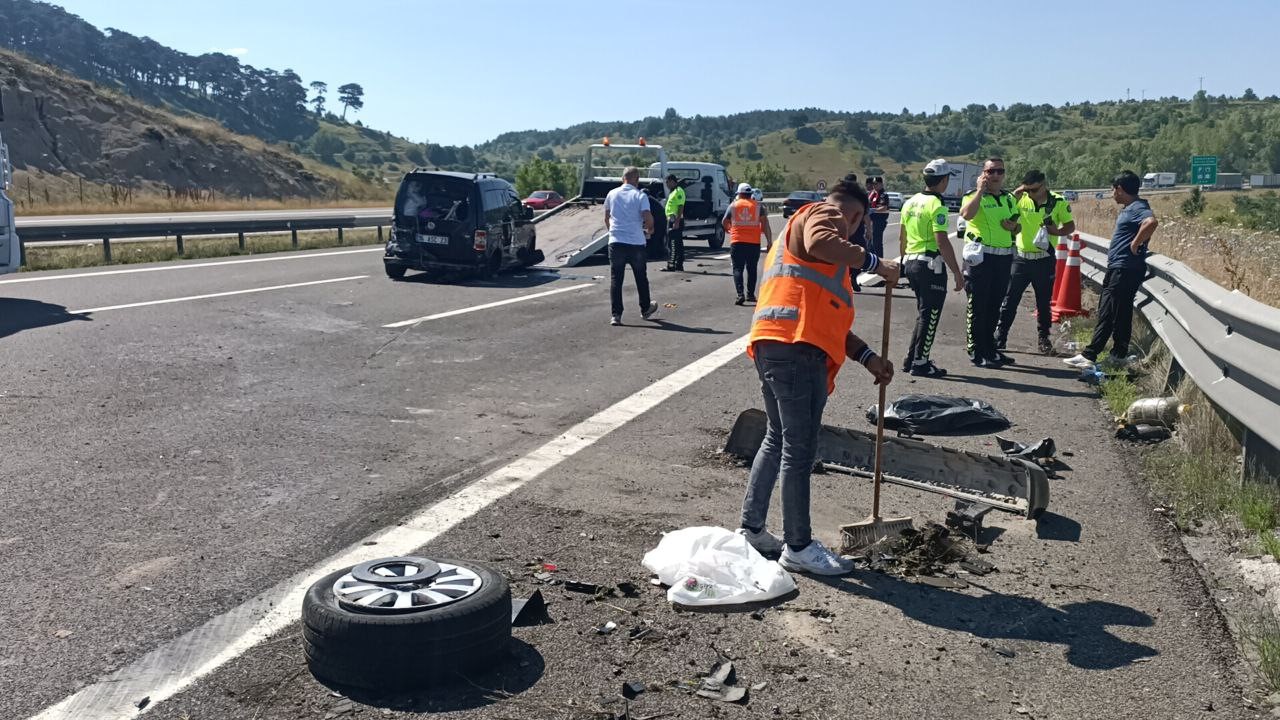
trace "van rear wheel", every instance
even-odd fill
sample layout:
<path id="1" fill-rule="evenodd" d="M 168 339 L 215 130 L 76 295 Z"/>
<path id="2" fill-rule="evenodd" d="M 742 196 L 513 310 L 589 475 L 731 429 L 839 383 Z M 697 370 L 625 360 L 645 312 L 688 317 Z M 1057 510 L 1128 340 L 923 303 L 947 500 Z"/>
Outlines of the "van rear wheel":
<path id="1" fill-rule="evenodd" d="M 725 232 L 722 224 L 717 223 L 712 236 L 708 238 L 709 249 L 719 249 L 723 247 L 725 239 Z"/>

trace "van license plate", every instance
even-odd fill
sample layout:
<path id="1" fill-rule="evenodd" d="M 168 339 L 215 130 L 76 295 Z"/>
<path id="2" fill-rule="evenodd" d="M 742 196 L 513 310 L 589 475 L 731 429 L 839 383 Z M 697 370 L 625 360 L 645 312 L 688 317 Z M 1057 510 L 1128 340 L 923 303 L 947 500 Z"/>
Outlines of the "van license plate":
<path id="1" fill-rule="evenodd" d="M 418 235 L 418 240 L 423 243 L 432 244 L 447 245 L 451 242 L 449 236 L 429 235 L 423 235 Z"/>

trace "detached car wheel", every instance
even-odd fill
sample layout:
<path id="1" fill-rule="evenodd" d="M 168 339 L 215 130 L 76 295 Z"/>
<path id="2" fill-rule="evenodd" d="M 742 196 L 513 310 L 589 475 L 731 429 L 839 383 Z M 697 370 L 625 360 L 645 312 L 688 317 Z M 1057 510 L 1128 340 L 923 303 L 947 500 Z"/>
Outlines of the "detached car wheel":
<path id="1" fill-rule="evenodd" d="M 373 690 L 404 689 L 429 685 L 484 666 L 492 666 L 507 650 L 511 635 L 511 596 L 506 578 L 485 565 L 460 560 L 401 557 L 373 561 L 330 574 L 312 585 L 304 596 L 302 612 L 304 652 L 309 669 L 319 679 L 339 685 Z"/>
<path id="2" fill-rule="evenodd" d="M 723 247 L 725 239 L 725 232 L 722 225 L 717 223 L 714 229 L 714 233 L 708 240 L 709 249 L 719 249 Z"/>

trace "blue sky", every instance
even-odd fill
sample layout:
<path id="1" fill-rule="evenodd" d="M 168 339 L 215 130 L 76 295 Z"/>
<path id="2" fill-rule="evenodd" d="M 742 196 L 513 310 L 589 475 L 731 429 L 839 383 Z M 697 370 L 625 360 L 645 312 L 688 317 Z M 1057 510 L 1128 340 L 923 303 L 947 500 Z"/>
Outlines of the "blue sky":
<path id="1" fill-rule="evenodd" d="M 365 0 L 360 3 L 331 0 L 217 0 L 208 3 L 161 0 L 64 0 L 58 4 L 101 28 L 116 27 L 193 54 L 214 50 L 233 51 L 253 66 L 295 70 L 307 81 L 358 82 L 366 89 L 366 108 L 353 118 L 411 139 L 446 144 L 475 144 L 508 130 L 548 129 L 590 120 L 634 120 L 675 107 L 683 116 L 809 106 L 838 110 L 932 111 L 943 104 L 1072 102 L 1142 96 L 1192 95 L 1202 81 L 1208 93 L 1237 95 L 1250 86 L 1261 96 L 1280 93 L 1280 71 L 1272 35 L 1280 22 L 1280 2 L 1265 0 L 1110 2 L 935 3 L 919 0 L 813 3 L 648 0 L 644 2 Z"/>

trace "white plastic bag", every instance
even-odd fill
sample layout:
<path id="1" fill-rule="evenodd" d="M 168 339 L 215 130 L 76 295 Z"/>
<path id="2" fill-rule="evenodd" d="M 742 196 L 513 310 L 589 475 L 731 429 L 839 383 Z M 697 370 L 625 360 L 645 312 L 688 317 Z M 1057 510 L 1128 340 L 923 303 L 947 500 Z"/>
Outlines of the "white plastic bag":
<path id="1" fill-rule="evenodd" d="M 971 266 L 975 266 L 979 264 L 983 261 L 983 244 L 976 240 L 969 240 L 963 245 L 962 256 L 965 263 Z"/>
<path id="2" fill-rule="evenodd" d="M 670 586 L 667 597 L 670 602 L 691 606 L 727 605 L 770 600 L 796 590 L 795 580 L 776 562 L 765 559 L 740 534 L 718 527 L 691 527 L 665 534 L 657 547 L 643 556 L 643 565 L 656 574 L 664 585 Z"/>
<path id="3" fill-rule="evenodd" d="M 1046 228 L 1042 226 L 1038 230 L 1033 242 L 1034 246 L 1045 252 L 1049 251 L 1053 248 L 1049 233 Z"/>

